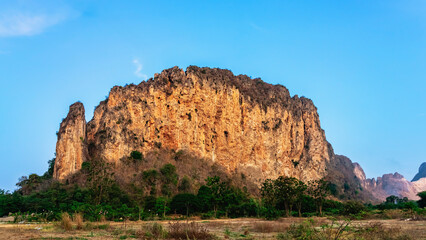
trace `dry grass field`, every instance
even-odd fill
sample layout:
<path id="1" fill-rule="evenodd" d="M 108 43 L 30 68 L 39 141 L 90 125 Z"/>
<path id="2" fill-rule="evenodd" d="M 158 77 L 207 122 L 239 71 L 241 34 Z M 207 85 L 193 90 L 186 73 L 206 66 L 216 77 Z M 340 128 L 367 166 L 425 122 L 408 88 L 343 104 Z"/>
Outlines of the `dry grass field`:
<path id="1" fill-rule="evenodd" d="M 182 221 L 103 222 L 77 224 L 73 222 L 70 229 L 66 231 L 61 222 L 49 223 L 0 223 L 0 239 L 88 239 L 92 240 L 103 239 L 224 239 L 289 239 L 285 232 L 298 230 L 295 226 L 309 225 L 313 228 L 305 228 L 301 231 L 310 231 L 314 229 L 319 237 L 305 238 L 301 235 L 299 239 L 360 239 L 359 234 L 364 231 L 363 239 L 426 239 L 426 221 L 382 220 L 364 220 L 347 222 L 339 221 L 333 222 L 325 218 L 315 218 L 311 219 L 301 218 L 285 218 L 274 221 L 269 221 L 251 218 L 241 218 L 237 219 L 196 220 Z M 339 233 L 344 228 L 346 229 Z"/>

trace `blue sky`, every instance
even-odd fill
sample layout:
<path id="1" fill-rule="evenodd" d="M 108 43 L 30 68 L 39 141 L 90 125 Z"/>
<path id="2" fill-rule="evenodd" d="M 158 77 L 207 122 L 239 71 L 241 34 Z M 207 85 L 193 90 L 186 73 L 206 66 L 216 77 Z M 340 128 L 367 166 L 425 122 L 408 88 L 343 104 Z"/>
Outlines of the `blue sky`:
<path id="1" fill-rule="evenodd" d="M 421 163 L 426 161 L 426 2 L 410 0 L 356 1 L 128 1 L 60 1 L 0 0 L 0 188 L 12 190 L 19 177 L 33 173 L 42 174 L 47 168 L 47 161 L 54 157 L 56 136 L 61 120 L 66 116 L 69 105 L 76 101 L 84 102 L 88 121 L 92 117 L 95 106 L 106 97 L 113 86 L 139 82 L 162 70 L 176 65 L 182 68 L 192 65 L 227 68 L 238 74 L 260 77 L 265 81 L 286 86 L 292 95 L 305 96 L 312 99 L 318 108 L 322 126 L 336 153 L 346 155 L 363 166 L 368 178 L 397 171 L 411 180 Z"/>

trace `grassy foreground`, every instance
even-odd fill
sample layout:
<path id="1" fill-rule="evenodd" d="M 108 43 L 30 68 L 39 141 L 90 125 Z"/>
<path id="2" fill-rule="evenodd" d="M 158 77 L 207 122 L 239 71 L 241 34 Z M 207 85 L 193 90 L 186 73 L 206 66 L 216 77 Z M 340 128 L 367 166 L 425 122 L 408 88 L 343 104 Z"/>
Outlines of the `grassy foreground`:
<path id="1" fill-rule="evenodd" d="M 250 218 L 204 220 L 156 221 L 97 222 L 84 222 L 78 219 L 64 219 L 58 222 L 46 223 L 6 223 L 0 224 L 0 239 L 7 239 L 126 239 L 402 239 L 426 239 L 426 221 L 412 221 L 391 219 L 387 220 L 376 219 L 372 220 L 356 220 L 352 221 L 342 220 L 335 220 L 315 217 L 317 218 L 283 218 L 273 221 L 267 221 L 262 219 Z"/>

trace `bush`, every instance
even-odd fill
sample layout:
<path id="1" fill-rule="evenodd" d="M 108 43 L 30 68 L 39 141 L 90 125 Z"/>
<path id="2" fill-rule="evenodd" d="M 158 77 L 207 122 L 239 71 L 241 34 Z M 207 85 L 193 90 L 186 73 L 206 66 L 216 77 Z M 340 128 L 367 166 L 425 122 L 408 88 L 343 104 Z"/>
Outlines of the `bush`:
<path id="1" fill-rule="evenodd" d="M 281 216 L 281 212 L 275 208 L 273 207 L 265 207 L 261 208 L 261 216 L 262 216 L 269 220 L 274 220 Z"/>
<path id="2" fill-rule="evenodd" d="M 213 235 L 209 233 L 207 229 L 199 225 L 194 222 L 188 223 L 182 223 L 177 222 L 173 223 L 169 223 L 169 231 L 168 238 L 173 239 L 198 239 L 202 240 L 204 239 L 208 240 L 210 239 L 214 239 Z"/>
<path id="3" fill-rule="evenodd" d="M 95 228 L 103 230 L 109 229 L 110 227 L 110 225 L 108 224 L 99 224 L 101 225 L 97 225 Z"/>
<path id="4" fill-rule="evenodd" d="M 132 151 L 130 155 L 131 157 L 132 158 L 136 160 L 142 160 L 143 158 L 143 154 L 141 152 L 137 151 Z"/>
<path id="5" fill-rule="evenodd" d="M 169 164 L 165 164 L 160 170 L 160 174 L 161 173 L 164 179 L 164 182 L 167 184 L 172 183 L 175 185 L 177 185 L 178 176 L 176 172 L 176 168 L 173 164 L 167 163 Z"/>
<path id="6" fill-rule="evenodd" d="M 407 217 L 405 213 L 402 210 L 398 209 L 390 209 L 388 210 L 384 210 L 381 215 L 381 218 L 388 219 L 400 219 L 405 218 Z"/>
<path id="7" fill-rule="evenodd" d="M 76 229 L 80 229 L 79 230 L 83 228 L 83 218 L 81 213 L 75 213 L 73 217 L 73 221 L 75 225 L 76 223 Z"/>
<path id="8" fill-rule="evenodd" d="M 212 211 L 206 213 L 202 213 L 201 215 L 201 219 L 212 219 L 214 215 L 214 212 L 210 212 Z"/>
<path id="9" fill-rule="evenodd" d="M 300 224 L 292 224 L 289 229 L 283 237 L 282 239 L 304 239 L 308 240 L 313 239 L 311 240 L 318 239 L 324 239 L 323 236 L 317 236 L 321 234 L 320 233 L 314 226 L 314 221 L 310 219 Z"/>
<path id="10" fill-rule="evenodd" d="M 421 208 L 425 208 L 426 206 L 426 191 L 422 191 L 424 192 L 421 192 L 417 194 L 420 198 L 421 199 L 417 201 L 419 207 Z"/>
<path id="11" fill-rule="evenodd" d="M 66 212 L 62 213 L 61 216 L 60 227 L 66 231 L 72 230 L 72 221 L 69 214 Z"/>
<path id="12" fill-rule="evenodd" d="M 379 239 L 396 240 L 408 240 L 412 239 L 412 237 L 406 234 L 401 232 L 401 229 L 395 228 L 390 229 L 383 226 L 382 223 L 376 222 L 374 222 L 367 225 L 359 227 L 356 232 L 356 238 L 358 239 L 373 240 Z"/>
<path id="13" fill-rule="evenodd" d="M 344 209 L 343 214 L 346 215 L 356 215 L 362 212 L 367 210 L 365 206 L 360 202 L 356 201 L 349 201 L 344 204 Z"/>
<path id="14" fill-rule="evenodd" d="M 144 232 L 140 232 L 136 233 L 137 236 L 142 239 L 147 239 L 145 238 L 152 239 L 163 239 L 167 237 L 168 235 L 167 231 L 165 231 L 162 225 L 157 223 L 155 223 L 147 227 L 146 228 Z"/>

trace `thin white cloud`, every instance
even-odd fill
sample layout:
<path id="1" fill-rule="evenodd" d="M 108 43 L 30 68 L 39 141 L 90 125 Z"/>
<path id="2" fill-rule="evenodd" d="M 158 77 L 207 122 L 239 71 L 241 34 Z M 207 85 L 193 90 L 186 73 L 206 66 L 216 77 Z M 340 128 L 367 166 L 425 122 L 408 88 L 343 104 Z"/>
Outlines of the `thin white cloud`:
<path id="1" fill-rule="evenodd" d="M 42 33 L 45 29 L 58 23 L 66 19 L 66 16 L 61 14 L 55 15 L 39 14 L 17 13 L 8 13 L 0 15 L 0 37 L 28 36 L 30 36 Z"/>
<path id="2" fill-rule="evenodd" d="M 264 28 L 260 26 L 253 22 L 250 22 L 249 24 L 251 28 L 259 32 L 263 33 L 267 33 L 267 29 Z"/>
<path id="3" fill-rule="evenodd" d="M 79 13 L 72 8 L 69 4 L 62 0 L 45 0 L 41 1 L 25 0 L 21 0 L 19 1 L 0 1 L 0 37 L 33 36 L 42 33 L 47 29 L 70 18 L 78 17 Z"/>
<path id="4" fill-rule="evenodd" d="M 147 78 L 147 75 L 141 72 L 143 67 L 142 65 L 136 57 L 134 60 L 133 58 L 133 62 L 136 67 L 136 69 L 134 73 L 136 77 L 141 78 L 144 80 L 148 79 Z"/>
<path id="5" fill-rule="evenodd" d="M 263 28 L 262 28 L 256 24 L 252 22 L 248 24 L 254 29 L 259 31 L 263 31 Z"/>

